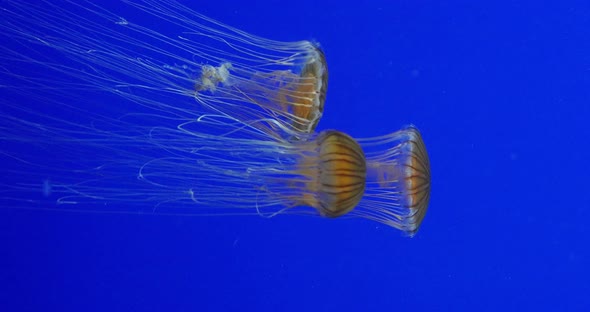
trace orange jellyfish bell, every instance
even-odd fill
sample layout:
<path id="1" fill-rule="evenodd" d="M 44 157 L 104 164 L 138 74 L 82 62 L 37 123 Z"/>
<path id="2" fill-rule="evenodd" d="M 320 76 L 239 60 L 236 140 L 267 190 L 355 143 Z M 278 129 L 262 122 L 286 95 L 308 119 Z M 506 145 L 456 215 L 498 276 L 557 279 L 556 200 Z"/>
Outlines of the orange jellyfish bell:
<path id="1" fill-rule="evenodd" d="M 330 130 L 322 132 L 311 144 L 316 145 L 314 157 L 304 158 L 300 165 L 300 173 L 306 177 L 304 184 L 309 193 L 304 192 L 301 200 L 301 204 L 316 208 L 321 215 L 332 217 L 337 217 L 345 214 L 354 209 L 364 194 L 366 179 L 366 160 L 361 147 L 354 139 L 342 132 Z"/>
<path id="2" fill-rule="evenodd" d="M 291 91 L 290 97 L 294 100 L 290 101 L 279 101 L 287 107 L 291 104 L 294 115 L 301 121 L 295 123 L 295 127 L 300 131 L 311 132 L 315 129 L 322 115 L 326 98 L 328 82 L 328 70 L 324 52 L 317 46 L 313 54 L 311 54 L 309 59 L 306 63 L 300 75 L 300 81 L 295 87 L 295 91 Z M 287 98 L 287 94 L 284 96 Z"/>

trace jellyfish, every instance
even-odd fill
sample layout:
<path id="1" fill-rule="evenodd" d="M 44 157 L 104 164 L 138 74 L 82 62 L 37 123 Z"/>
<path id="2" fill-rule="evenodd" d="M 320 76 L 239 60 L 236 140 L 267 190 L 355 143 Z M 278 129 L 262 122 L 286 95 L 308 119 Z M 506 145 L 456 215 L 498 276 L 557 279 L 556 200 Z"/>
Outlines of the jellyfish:
<path id="1" fill-rule="evenodd" d="M 117 11 L 124 11 L 127 15 L 121 15 L 88 1 L 39 1 L 34 3 L 8 0 L 0 3 L 2 38 L 6 44 L 0 56 L 1 71 L 10 81 L 4 83 L 15 87 L 14 80 L 21 80 L 28 90 L 49 89 L 64 91 L 90 90 L 111 93 L 142 105 L 161 110 L 190 110 L 196 113 L 213 112 L 230 115 L 245 121 L 267 119 L 266 123 L 258 122 L 257 126 L 267 135 L 275 133 L 274 129 L 282 127 L 291 130 L 286 133 L 292 138 L 298 138 L 300 133 L 312 133 L 322 116 L 326 97 L 328 74 L 325 56 L 318 43 L 308 41 L 284 42 L 266 39 L 216 21 L 173 1 L 120 1 Z M 35 76 L 23 74 L 24 70 L 48 73 Z M 151 24 L 167 31 L 159 32 L 147 26 Z M 23 54 L 19 47 L 27 47 L 29 53 Z M 141 15 L 141 22 L 132 20 Z"/>
<path id="2" fill-rule="evenodd" d="M 132 120 L 105 120 L 106 128 L 70 124 L 67 120 L 56 120 L 54 116 L 36 116 L 54 121 L 41 124 L 4 115 L 3 119 L 11 119 L 10 128 L 4 127 L 0 143 L 10 148 L 0 151 L 1 160 L 9 166 L 3 172 L 10 182 L 2 182 L 0 198 L 12 207 L 39 207 L 66 210 L 86 210 L 106 212 L 143 213 L 204 216 L 221 215 L 255 215 L 271 217 L 281 214 L 317 215 L 327 217 L 358 217 L 379 222 L 398 229 L 411 236 L 418 230 L 428 206 L 430 190 L 430 166 L 425 146 L 418 128 L 410 126 L 388 135 L 373 138 L 355 139 L 341 131 L 328 130 L 310 134 L 303 140 L 288 140 L 280 138 L 256 139 L 257 126 L 244 127 L 241 123 L 222 115 L 204 115 L 197 119 L 178 124 L 162 122 L 157 126 L 144 126 L 156 115 L 148 114 Z M 116 122 L 120 122 L 133 133 L 118 132 Z M 202 128 L 218 130 L 204 132 Z"/>
<path id="3" fill-rule="evenodd" d="M 356 139 L 339 130 L 315 131 L 324 107 L 328 74 L 324 55 L 317 44 L 306 41 L 287 43 L 260 38 L 220 23 L 171 1 L 121 1 L 131 10 L 137 10 L 166 28 L 177 29 L 176 35 L 165 35 L 86 1 L 40 1 L 32 4 L 11 0 L 0 3 L 0 37 L 8 43 L 0 53 L 0 147 L 1 174 L 5 177 L 0 183 L 0 199 L 6 207 L 16 208 L 119 213 L 144 213 L 200 216 L 253 215 L 268 217 L 290 214 L 315 215 L 330 218 L 363 218 L 391 226 L 411 236 L 418 230 L 426 212 L 430 196 L 430 167 L 425 145 L 417 128 L 409 126 L 384 136 Z"/>

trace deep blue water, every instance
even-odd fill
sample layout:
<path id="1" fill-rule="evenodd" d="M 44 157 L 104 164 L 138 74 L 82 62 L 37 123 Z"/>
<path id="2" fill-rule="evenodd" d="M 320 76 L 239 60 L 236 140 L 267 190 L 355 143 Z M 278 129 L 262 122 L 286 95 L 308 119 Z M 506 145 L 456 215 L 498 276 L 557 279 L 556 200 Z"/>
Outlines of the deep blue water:
<path id="1" fill-rule="evenodd" d="M 266 1 L 184 1 L 189 6 L 206 15 L 249 32 L 282 41 L 312 39 L 320 41 L 329 63 L 330 77 L 326 111 L 318 129 L 341 129 L 356 137 L 383 135 L 411 123 L 420 127 L 430 156 L 432 175 L 431 205 L 418 235 L 409 239 L 393 229 L 366 220 L 336 220 L 295 216 L 280 216 L 269 219 L 254 217 L 192 217 L 149 215 L 121 215 L 10 209 L 0 202 L 0 311 L 519 311 L 588 311 L 590 307 L 590 258 L 587 221 L 590 216 L 589 176 L 590 136 L 590 4 L 584 0 L 544 3 L 537 1 L 476 2 L 472 1 L 372 1 L 368 3 L 303 1 L 291 2 Z"/>

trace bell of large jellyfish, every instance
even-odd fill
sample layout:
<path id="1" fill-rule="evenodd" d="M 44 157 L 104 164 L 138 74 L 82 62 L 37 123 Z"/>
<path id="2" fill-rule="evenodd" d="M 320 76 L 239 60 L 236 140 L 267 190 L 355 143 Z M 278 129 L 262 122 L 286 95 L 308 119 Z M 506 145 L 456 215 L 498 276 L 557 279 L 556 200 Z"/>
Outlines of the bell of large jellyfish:
<path id="1" fill-rule="evenodd" d="M 157 110 L 174 110 L 182 115 L 217 114 L 233 117 L 239 122 L 251 124 L 255 123 L 263 135 L 275 135 L 277 128 L 283 128 L 291 138 L 299 138 L 315 129 L 323 113 L 328 79 L 326 60 L 318 44 L 310 41 L 284 42 L 263 38 L 221 23 L 172 1 L 121 1 L 111 11 L 88 1 L 43 1 L 33 2 L 9 0 L 0 2 L 0 36 L 5 46 L 0 55 L 0 72 L 10 80 L 7 84 L 16 88 L 26 84 L 28 89 L 47 90 L 70 93 L 76 90 L 91 90 L 109 93 Z M 25 71 L 38 72 L 39 76 L 32 76 Z M 118 15 L 119 10 L 127 15 Z"/>

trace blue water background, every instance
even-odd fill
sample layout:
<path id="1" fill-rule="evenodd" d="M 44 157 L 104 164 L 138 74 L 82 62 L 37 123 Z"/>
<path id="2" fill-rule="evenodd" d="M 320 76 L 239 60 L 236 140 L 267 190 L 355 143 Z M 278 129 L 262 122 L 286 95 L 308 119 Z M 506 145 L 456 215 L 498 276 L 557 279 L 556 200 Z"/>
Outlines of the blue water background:
<path id="1" fill-rule="evenodd" d="M 219 1 L 184 1 L 199 12 L 249 32 L 282 41 L 314 39 L 320 42 L 328 59 L 330 78 L 325 114 L 318 129 L 340 129 L 356 137 L 383 135 L 411 123 L 421 128 L 432 163 L 432 194 L 430 207 L 418 236 L 410 239 L 388 227 L 364 220 L 333 220 L 295 216 L 198 218 L 144 215 L 86 214 L 0 209 L 0 311 L 590 311 L 590 237 L 587 226 L 590 215 L 590 165 L 590 125 L 590 4 L 586 1 L 380 1 L 360 2 L 310 1 Z M 127 18 L 141 21 L 142 15 Z"/>

